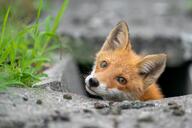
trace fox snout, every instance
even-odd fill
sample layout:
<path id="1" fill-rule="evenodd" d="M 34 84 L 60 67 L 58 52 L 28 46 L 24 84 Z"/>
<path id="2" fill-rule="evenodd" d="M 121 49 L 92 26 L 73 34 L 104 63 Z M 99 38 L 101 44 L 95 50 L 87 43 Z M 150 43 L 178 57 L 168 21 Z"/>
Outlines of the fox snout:
<path id="1" fill-rule="evenodd" d="M 132 100 L 132 96 L 127 93 L 126 94 L 119 90 L 115 88 L 108 88 L 106 84 L 100 81 L 95 77 L 91 74 L 85 79 L 86 86 L 85 87 L 88 93 L 93 95 L 102 97 L 104 99 L 111 100 L 120 101 L 124 99 L 128 99 Z"/>
<path id="2" fill-rule="evenodd" d="M 85 80 L 86 86 L 85 86 L 87 91 L 91 94 L 94 95 L 98 95 L 94 90 L 98 88 L 99 88 L 100 84 L 99 80 L 95 77 L 92 75 L 91 75 L 87 76 L 87 78 Z"/>
<path id="3" fill-rule="evenodd" d="M 91 87 L 98 87 L 99 86 L 99 82 L 96 78 L 92 77 L 94 78 L 88 78 L 88 85 Z"/>

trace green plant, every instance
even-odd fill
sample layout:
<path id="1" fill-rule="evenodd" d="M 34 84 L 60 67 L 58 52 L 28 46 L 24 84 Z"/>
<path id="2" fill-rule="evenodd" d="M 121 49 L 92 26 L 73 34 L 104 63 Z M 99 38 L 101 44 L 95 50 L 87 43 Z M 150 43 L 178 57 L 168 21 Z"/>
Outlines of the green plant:
<path id="1" fill-rule="evenodd" d="M 46 17 L 45 22 L 40 23 L 39 18 L 41 13 L 41 9 L 43 4 L 43 0 L 40 0 L 39 7 L 37 13 L 36 22 L 31 25 L 27 25 L 23 24 L 21 25 L 13 24 L 9 19 L 9 15 L 11 11 L 11 7 L 9 7 L 4 17 L 2 28 L 0 34 L 0 89 L 5 88 L 10 85 L 25 86 L 30 86 L 34 83 L 40 80 L 40 78 L 47 75 L 42 73 L 43 65 L 50 62 L 49 54 L 51 54 L 53 50 L 59 47 L 58 42 L 59 38 L 56 33 L 56 31 L 62 15 L 64 13 L 69 1 L 67 0 L 64 1 L 53 23 L 53 27 L 52 28 L 51 20 L 50 16 Z M 45 29 L 40 31 L 40 26 L 45 24 Z"/>
<path id="2" fill-rule="evenodd" d="M 2 24 L 4 14 L 5 14 L 10 5 L 11 5 L 11 10 L 15 10 L 10 12 L 9 17 L 11 16 L 12 17 L 8 19 L 11 20 L 16 21 L 24 23 L 30 23 L 35 20 L 36 14 L 39 8 L 39 0 L 0 0 L 0 24 Z M 51 1 L 49 0 L 44 0 L 44 3 L 41 8 L 41 12 L 47 11 L 46 12 L 50 10 Z"/>
<path id="3" fill-rule="evenodd" d="M 192 12 L 192 0 L 186 0 L 186 7 L 189 12 Z"/>

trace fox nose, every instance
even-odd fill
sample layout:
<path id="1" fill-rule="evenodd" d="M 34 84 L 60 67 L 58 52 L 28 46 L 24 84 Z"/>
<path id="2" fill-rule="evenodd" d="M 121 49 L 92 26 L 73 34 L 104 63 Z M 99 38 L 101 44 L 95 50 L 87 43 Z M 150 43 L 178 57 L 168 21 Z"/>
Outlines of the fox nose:
<path id="1" fill-rule="evenodd" d="M 99 85 L 99 81 L 95 78 L 91 78 L 90 77 L 89 82 L 90 87 L 98 87 Z"/>

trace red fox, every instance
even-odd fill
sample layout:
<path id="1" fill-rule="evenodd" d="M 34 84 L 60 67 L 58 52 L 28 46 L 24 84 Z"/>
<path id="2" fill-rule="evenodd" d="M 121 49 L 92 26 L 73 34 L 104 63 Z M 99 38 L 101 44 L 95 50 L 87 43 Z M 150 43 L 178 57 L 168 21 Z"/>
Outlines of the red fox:
<path id="1" fill-rule="evenodd" d="M 125 21 L 120 21 L 112 30 L 109 34 L 101 49 L 97 54 L 95 64 L 91 73 L 85 80 L 86 85 L 86 89 L 90 94 L 99 96 L 107 100 L 119 101 L 126 100 L 139 100 L 143 101 L 150 100 L 154 100 L 163 98 L 163 95 L 157 84 L 155 83 L 164 70 L 165 69 L 167 57 L 166 54 L 158 54 L 143 56 L 137 55 L 132 49 L 129 33 L 128 26 Z"/>

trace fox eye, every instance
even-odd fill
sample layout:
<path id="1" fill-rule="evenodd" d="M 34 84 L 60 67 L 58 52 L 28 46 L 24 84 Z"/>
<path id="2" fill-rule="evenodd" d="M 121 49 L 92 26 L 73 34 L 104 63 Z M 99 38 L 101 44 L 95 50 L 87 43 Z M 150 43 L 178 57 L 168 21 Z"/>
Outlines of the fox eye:
<path id="1" fill-rule="evenodd" d="M 124 85 L 125 83 L 126 85 L 127 81 L 124 77 L 119 76 L 117 77 L 116 78 L 117 82 L 119 82 L 119 83 Z"/>
<path id="2" fill-rule="evenodd" d="M 100 64 L 101 69 L 102 68 L 106 68 L 108 65 L 109 64 L 105 61 L 102 61 Z"/>

